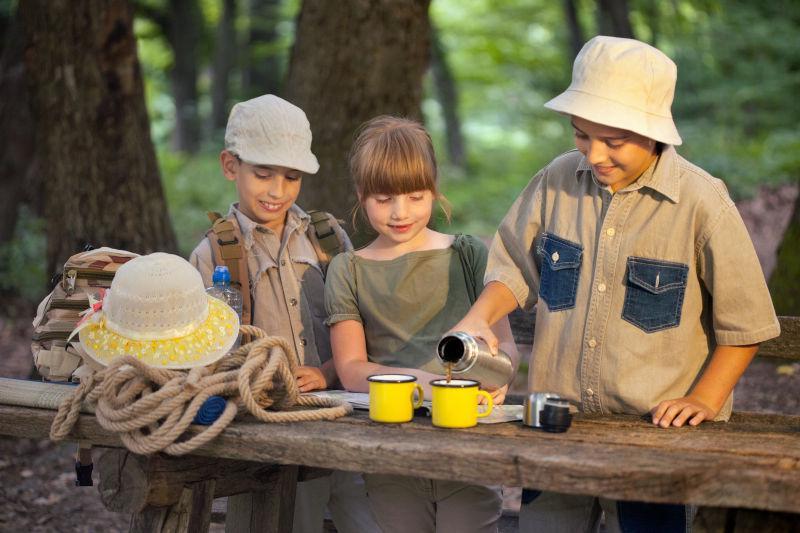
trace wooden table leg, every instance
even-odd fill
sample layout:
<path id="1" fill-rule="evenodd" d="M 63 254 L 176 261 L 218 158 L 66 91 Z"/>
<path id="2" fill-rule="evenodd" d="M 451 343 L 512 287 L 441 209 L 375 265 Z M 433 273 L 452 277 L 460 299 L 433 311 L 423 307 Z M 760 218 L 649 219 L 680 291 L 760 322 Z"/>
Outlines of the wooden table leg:
<path id="1" fill-rule="evenodd" d="M 267 489 L 229 497 L 225 527 L 226 533 L 247 533 L 251 531 L 257 531 L 267 533 L 284 533 L 292 530 L 298 472 L 298 465 L 282 466 L 275 471 Z"/>
<path id="2" fill-rule="evenodd" d="M 184 487 L 178 502 L 170 506 L 158 506 L 147 505 L 140 511 L 132 515 L 130 526 L 130 533 L 205 533 L 209 530 L 215 485 L 216 481 L 212 479 L 203 481 Z"/>

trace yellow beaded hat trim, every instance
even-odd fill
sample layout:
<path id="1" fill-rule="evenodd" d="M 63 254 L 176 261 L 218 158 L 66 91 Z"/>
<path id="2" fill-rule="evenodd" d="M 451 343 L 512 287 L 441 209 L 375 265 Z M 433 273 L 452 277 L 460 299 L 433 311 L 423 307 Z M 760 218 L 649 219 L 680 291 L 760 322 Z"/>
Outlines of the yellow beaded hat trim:
<path id="1" fill-rule="evenodd" d="M 89 323 L 80 332 L 80 342 L 87 353 L 101 364 L 106 365 L 119 356 L 131 355 L 151 366 L 169 368 L 186 368 L 208 364 L 219 358 L 219 354 L 227 352 L 233 344 L 238 334 L 239 322 L 238 317 L 232 308 L 216 298 L 208 296 L 208 317 L 190 334 L 177 338 L 158 340 L 134 340 L 123 336 L 107 328 L 103 319 Z"/>

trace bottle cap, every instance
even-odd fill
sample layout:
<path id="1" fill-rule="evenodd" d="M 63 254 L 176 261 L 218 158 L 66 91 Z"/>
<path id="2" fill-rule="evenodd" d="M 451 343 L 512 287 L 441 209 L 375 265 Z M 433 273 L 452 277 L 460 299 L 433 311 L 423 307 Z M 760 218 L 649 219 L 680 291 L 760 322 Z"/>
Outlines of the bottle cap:
<path id="1" fill-rule="evenodd" d="M 212 276 L 212 283 L 217 283 L 221 282 L 226 283 L 230 283 L 230 273 L 227 266 L 216 266 Z"/>

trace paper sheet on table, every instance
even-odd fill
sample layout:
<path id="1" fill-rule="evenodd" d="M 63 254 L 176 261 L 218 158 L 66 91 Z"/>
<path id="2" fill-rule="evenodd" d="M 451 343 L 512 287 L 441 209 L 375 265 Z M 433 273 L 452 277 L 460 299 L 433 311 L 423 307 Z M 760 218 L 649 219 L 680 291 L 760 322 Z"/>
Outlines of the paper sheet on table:
<path id="1" fill-rule="evenodd" d="M 369 397 L 368 393 L 361 393 L 338 390 L 326 390 L 324 391 L 316 391 L 309 393 L 318 397 L 330 398 L 347 401 L 356 409 L 369 410 Z M 489 416 L 477 419 L 479 423 L 489 424 L 518 421 L 522 419 L 522 414 L 523 406 L 519 405 L 500 405 L 494 407 L 491 414 Z M 427 400 L 423 402 L 423 408 L 427 410 L 427 415 L 430 416 L 431 406 L 431 402 Z"/>

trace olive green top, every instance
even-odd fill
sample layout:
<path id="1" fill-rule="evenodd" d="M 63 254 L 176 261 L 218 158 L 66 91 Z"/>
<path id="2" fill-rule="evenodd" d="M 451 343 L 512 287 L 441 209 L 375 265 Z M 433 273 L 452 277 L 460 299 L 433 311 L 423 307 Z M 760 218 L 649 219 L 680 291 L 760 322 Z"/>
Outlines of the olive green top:
<path id="1" fill-rule="evenodd" d="M 329 265 L 326 282 L 325 299 L 328 326 L 348 319 L 362 322 L 365 333 L 369 361 L 388 366 L 414 368 L 441 374 L 444 370 L 436 358 L 436 347 L 442 335 L 458 322 L 464 316 L 484 286 L 482 282 L 488 253 L 484 244 L 476 238 L 468 235 L 457 235 L 452 245 L 448 248 L 407 253 L 392 260 L 373 260 L 360 257 L 351 251 L 337 255 Z"/>

